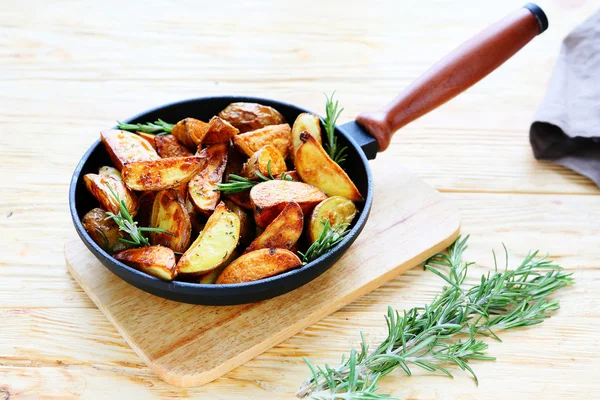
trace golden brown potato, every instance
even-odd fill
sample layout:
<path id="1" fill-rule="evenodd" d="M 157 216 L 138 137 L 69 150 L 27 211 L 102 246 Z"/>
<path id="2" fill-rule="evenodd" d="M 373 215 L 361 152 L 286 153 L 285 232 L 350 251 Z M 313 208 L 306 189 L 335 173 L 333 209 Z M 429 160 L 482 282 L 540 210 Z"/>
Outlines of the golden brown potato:
<path id="1" fill-rule="evenodd" d="M 228 145 L 224 143 L 206 147 L 199 155 L 207 160 L 207 165 L 188 183 L 188 190 L 189 196 L 196 209 L 206 215 L 210 215 L 214 210 L 220 199 L 220 191 L 216 190 L 217 188 L 216 184 L 222 182 L 223 176 L 227 161 Z"/>
<path id="2" fill-rule="evenodd" d="M 253 207 L 249 197 L 250 191 L 245 191 L 247 192 L 241 192 L 233 194 L 227 194 L 226 193 L 225 198 L 229 199 L 236 204 L 242 208 L 246 210 L 252 211 Z"/>
<path id="3" fill-rule="evenodd" d="M 286 171 L 287 167 L 284 159 L 280 152 L 272 145 L 266 145 L 253 154 L 250 158 L 247 163 L 244 164 L 241 175 L 252 180 L 258 180 L 259 176 L 255 172 L 259 172 L 265 176 L 269 176 L 269 167 L 270 169 L 270 173 L 274 175 L 279 174 Z"/>
<path id="4" fill-rule="evenodd" d="M 270 249 L 260 249 L 245 254 L 229 264 L 223 271 L 216 280 L 216 284 L 230 284 L 255 281 L 269 277 L 301 266 L 302 262 L 295 254 L 288 250 L 272 248 Z"/>
<path id="5" fill-rule="evenodd" d="M 239 257 L 239 252 L 236 248 L 232 253 L 227 261 L 217 268 L 208 273 L 201 276 L 200 277 L 197 282 L 201 284 L 214 284 L 221 273 L 230 263 Z"/>
<path id="6" fill-rule="evenodd" d="M 155 139 L 156 135 L 155 134 L 137 131 L 136 134 L 143 138 L 144 139 L 156 150 Z"/>
<path id="7" fill-rule="evenodd" d="M 327 198 L 326 194 L 317 188 L 304 183 L 278 180 L 273 180 L 260 183 L 252 188 L 250 192 L 250 199 L 253 206 L 256 224 L 260 227 L 264 228 L 272 222 L 281 212 L 288 203 L 295 202 L 299 204 L 304 215 L 308 215 L 316 205 Z"/>
<path id="8" fill-rule="evenodd" d="M 188 157 L 194 155 L 173 135 L 159 135 L 161 136 L 156 136 L 155 141 L 156 150 L 160 157 L 164 158 L 177 157 Z"/>
<path id="9" fill-rule="evenodd" d="M 87 189 L 99 202 L 104 209 L 116 214 L 120 211 L 120 205 L 111 190 L 125 203 L 127 209 L 132 216 L 137 215 L 139 203 L 136 195 L 126 187 L 117 170 L 111 167 L 102 167 L 100 174 L 88 174 L 84 175 L 83 179 Z"/>
<path id="10" fill-rule="evenodd" d="M 150 190 L 155 191 L 176 187 L 187 182 L 195 176 L 206 164 L 206 159 L 198 156 L 192 156 L 190 157 L 175 157 L 143 162 L 135 162 L 125 165 L 122 172 L 124 182 L 130 189 L 142 191 Z"/>
<path id="11" fill-rule="evenodd" d="M 171 233 L 153 232 L 149 233 L 152 245 L 161 245 L 169 248 L 176 252 L 184 252 L 189 246 L 191 239 L 191 235 L 192 227 L 190 217 L 185 207 L 185 204 L 181 201 L 177 192 L 175 189 L 167 189 L 157 193 L 153 206 L 150 227 L 162 229 Z"/>
<path id="12" fill-rule="evenodd" d="M 262 234 L 256 238 L 244 252 L 245 253 L 264 248 L 281 248 L 291 250 L 302 234 L 303 230 L 303 215 L 301 207 L 296 203 L 288 203 L 283 209 L 281 213 L 267 226 Z"/>
<path id="13" fill-rule="evenodd" d="M 206 145 L 211 145 L 221 143 L 229 143 L 232 138 L 239 133 L 239 130 L 233 126 L 228 122 L 222 119 L 215 115 L 209 122 L 208 131 L 201 142 Z"/>
<path id="14" fill-rule="evenodd" d="M 184 146 L 191 150 L 196 148 L 202 141 L 208 130 L 209 125 L 205 122 L 192 118 L 185 118 L 177 123 L 172 130 L 172 135 L 176 137 Z"/>
<path id="15" fill-rule="evenodd" d="M 309 134 L 314 137 L 317 142 L 322 143 L 321 135 L 321 131 L 320 118 L 314 114 L 306 113 L 301 113 L 296 119 L 293 125 L 292 130 L 292 148 L 290 156 L 291 156 L 292 161 L 295 157 L 295 152 L 300 146 L 303 142 L 300 139 L 300 134 L 305 131 Z"/>
<path id="16" fill-rule="evenodd" d="M 128 163 L 146 161 L 156 160 L 160 158 L 152 146 L 143 138 L 133 133 L 119 130 L 105 130 L 100 133 L 101 139 L 105 147 L 112 162 L 118 170 L 122 170 L 123 166 Z"/>
<path id="17" fill-rule="evenodd" d="M 353 202 L 341 196 L 333 196 L 318 204 L 314 209 L 311 215 L 308 230 L 308 236 L 311 243 L 315 242 L 323 232 L 324 226 L 323 222 L 327 220 L 329 221 L 332 228 L 336 228 L 342 224 L 350 224 L 354 218 L 357 212 L 357 210 Z M 347 229 L 344 228 L 340 230 L 342 232 Z"/>
<path id="18" fill-rule="evenodd" d="M 303 182 L 319 188 L 329 196 L 341 196 L 352 201 L 362 201 L 363 199 L 360 193 L 354 184 L 342 168 L 330 158 L 321 145 L 310 134 L 303 132 L 300 136 L 301 141 L 303 142 L 296 152 L 294 163 L 295 168 Z"/>
<path id="19" fill-rule="evenodd" d="M 154 203 L 155 197 L 158 192 L 152 191 L 146 191 L 139 197 L 138 204 L 139 202 L 138 212 L 136 216 L 137 221 L 139 226 L 144 227 L 150 226 L 150 221 Z"/>
<path id="20" fill-rule="evenodd" d="M 234 136 L 233 141 L 237 148 L 248 157 L 250 157 L 257 151 L 268 144 L 274 145 L 284 158 L 286 158 L 292 142 L 291 129 L 288 124 L 281 124 L 279 125 L 273 125 Z"/>
<path id="21" fill-rule="evenodd" d="M 255 228 L 255 224 L 253 218 L 244 209 L 233 202 L 232 200 L 226 199 L 224 202 L 228 209 L 236 214 L 240 220 L 240 237 L 239 244 L 242 246 L 246 246 L 251 243 L 254 237 Z"/>
<path id="22" fill-rule="evenodd" d="M 127 244 L 119 240 L 122 236 L 118 226 L 113 220 L 107 217 L 105 210 L 98 208 L 94 208 L 84 215 L 82 222 L 84 229 L 101 248 L 109 253 L 117 252 L 125 249 L 129 246 Z"/>
<path id="23" fill-rule="evenodd" d="M 237 215 L 231 211 L 221 202 L 209 218 L 204 228 L 197 238 L 186 252 L 182 256 L 177 265 L 178 271 L 183 274 L 201 275 L 209 272 L 227 262 L 229 257 L 237 246 L 239 240 L 240 226 L 240 221 Z"/>
<path id="24" fill-rule="evenodd" d="M 171 281 L 177 276 L 176 261 L 174 251 L 168 248 L 161 246 L 149 246 L 147 247 L 135 248 L 122 251 L 114 255 L 114 258 L 134 268 L 153 276 L 166 281 Z"/>
<path id="25" fill-rule="evenodd" d="M 278 111 L 271 107 L 255 103 L 249 103 L 240 102 L 236 103 L 232 103 L 220 112 L 218 116 L 228 122 L 235 127 L 242 133 L 262 128 L 269 125 L 276 125 L 286 123 L 285 119 Z"/>

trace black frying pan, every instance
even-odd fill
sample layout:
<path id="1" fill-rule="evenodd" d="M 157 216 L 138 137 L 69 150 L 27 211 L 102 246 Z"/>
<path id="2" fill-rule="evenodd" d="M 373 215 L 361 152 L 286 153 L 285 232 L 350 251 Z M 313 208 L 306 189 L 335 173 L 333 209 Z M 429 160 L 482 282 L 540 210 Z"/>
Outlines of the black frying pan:
<path id="1" fill-rule="evenodd" d="M 69 192 L 70 211 L 77 232 L 85 244 L 101 263 L 125 281 L 145 291 L 168 299 L 195 304 L 222 305 L 249 303 L 271 298 L 292 290 L 314 279 L 334 264 L 357 238 L 366 223 L 373 200 L 373 186 L 368 159 L 374 159 L 377 153 L 386 149 L 394 132 L 401 127 L 430 111 L 465 90 L 491 72 L 548 27 L 547 18 L 541 9 L 533 4 L 528 4 L 466 42 L 424 74 L 391 103 L 379 112 L 359 115 L 357 120 L 335 128 L 342 145 L 348 146 L 348 158 L 345 165 L 347 172 L 365 199 L 364 203 L 358 205 L 360 213 L 347 236 L 327 254 L 298 269 L 255 282 L 227 285 L 210 285 L 182 282 L 166 282 L 138 271 L 114 259 L 94 242 L 81 225 L 81 219 L 86 212 L 97 206 L 96 200 L 88 193 L 83 182 L 83 174 L 97 172 L 102 165 L 111 165 L 108 155 L 99 140 L 85 153 L 74 171 Z M 300 113 L 311 111 L 293 105 L 262 98 L 231 96 L 192 99 L 156 108 L 129 119 L 128 123 L 138 123 L 157 120 L 176 121 L 189 117 L 207 121 L 232 102 L 256 102 L 276 108 L 291 124 Z"/>

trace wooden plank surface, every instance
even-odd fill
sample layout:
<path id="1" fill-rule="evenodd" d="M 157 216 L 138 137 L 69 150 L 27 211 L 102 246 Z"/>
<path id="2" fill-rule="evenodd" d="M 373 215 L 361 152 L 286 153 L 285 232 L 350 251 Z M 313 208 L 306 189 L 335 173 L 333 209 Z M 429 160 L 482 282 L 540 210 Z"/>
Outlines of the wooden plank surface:
<path id="1" fill-rule="evenodd" d="M 235 93 L 277 98 L 323 112 L 323 93 L 336 89 L 345 110 L 341 122 L 382 105 L 441 56 L 484 26 L 524 3 L 520 0 L 485 2 L 470 0 L 282 2 L 252 1 L 230 3 L 167 1 L 96 2 L 23 0 L 4 4 L 0 9 L 0 240 L 0 315 L 0 398 L 167 398 L 208 397 L 213 399 L 258 398 L 289 398 L 309 372 L 300 359 L 304 354 L 316 362 L 334 362 L 357 341 L 360 328 L 375 342 L 384 329 L 382 316 L 388 303 L 403 309 L 428 301 L 441 286 L 439 279 L 416 268 L 201 389 L 179 389 L 165 384 L 152 374 L 67 273 L 61 249 L 71 230 L 66 195 L 70 174 L 81 154 L 96 139 L 99 130 L 147 108 L 178 99 L 205 95 Z M 442 108 L 401 130 L 387 152 L 454 201 L 462 213 L 463 231 L 473 234 L 466 257 L 483 265 L 472 274 L 490 268 L 490 250 L 505 242 L 516 260 L 535 247 L 575 272 L 578 284 L 559 295 L 563 308 L 542 326 L 506 333 L 504 342 L 490 345 L 497 362 L 476 364 L 480 387 L 458 371 L 456 380 L 422 375 L 408 378 L 396 372 L 382 381 L 382 389 L 402 398 L 592 398 L 600 396 L 595 372 L 600 366 L 598 357 L 600 257 L 600 200 L 598 187 L 568 170 L 534 161 L 527 141 L 528 124 L 543 95 L 563 36 L 598 7 L 596 0 L 540 0 L 550 19 L 550 28 L 491 76 Z"/>

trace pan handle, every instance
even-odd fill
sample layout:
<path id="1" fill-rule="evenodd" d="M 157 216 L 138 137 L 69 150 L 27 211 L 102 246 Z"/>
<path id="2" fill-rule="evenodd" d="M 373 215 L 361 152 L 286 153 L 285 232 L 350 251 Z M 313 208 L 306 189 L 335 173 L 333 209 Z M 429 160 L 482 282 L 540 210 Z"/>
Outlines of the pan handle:
<path id="1" fill-rule="evenodd" d="M 386 150 L 390 143 L 391 137 L 397 130 L 416 119 L 433 110 L 467 89 L 501 65 L 535 37 L 545 31 L 548 26 L 548 20 L 541 8 L 534 4 L 529 3 L 481 32 L 457 48 L 441 60 L 421 76 L 389 104 L 377 112 L 360 114 L 356 119 L 378 142 L 379 152 Z"/>

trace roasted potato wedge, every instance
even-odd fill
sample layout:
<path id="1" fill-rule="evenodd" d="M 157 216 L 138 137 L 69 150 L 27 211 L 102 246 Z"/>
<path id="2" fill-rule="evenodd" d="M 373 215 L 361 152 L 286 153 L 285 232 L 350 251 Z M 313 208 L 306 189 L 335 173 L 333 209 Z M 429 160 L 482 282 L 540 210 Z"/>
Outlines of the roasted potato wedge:
<path id="1" fill-rule="evenodd" d="M 241 207 L 236 204 L 230 199 L 226 199 L 224 202 L 228 209 L 236 214 L 240 220 L 240 237 L 239 244 L 242 246 L 246 246 L 251 243 L 254 237 L 255 228 L 255 224 L 253 218 Z"/>
<path id="2" fill-rule="evenodd" d="M 243 255 L 232 262 L 226 267 L 216 280 L 216 284 L 230 284 L 255 281 L 269 277 L 301 266 L 302 263 L 298 256 L 288 250 L 284 249 L 270 248 L 272 249 L 261 249 L 250 252 Z"/>
<path id="3" fill-rule="evenodd" d="M 271 174 L 276 175 L 286 171 L 287 167 L 284 159 L 280 152 L 272 145 L 265 145 L 251 156 L 247 163 L 244 164 L 241 175 L 252 180 L 258 180 L 259 178 L 256 172 L 258 172 L 266 176 L 269 176 L 269 168 Z"/>
<path id="4" fill-rule="evenodd" d="M 243 154 L 233 145 L 229 146 L 228 153 L 228 159 L 225 172 L 224 173 L 224 180 L 227 181 L 229 180 L 229 175 L 232 174 L 240 175 L 244 164 L 248 158 Z"/>
<path id="5" fill-rule="evenodd" d="M 256 152 L 266 145 L 269 144 L 273 145 L 281 154 L 285 159 L 291 146 L 292 139 L 291 134 L 291 127 L 287 124 L 281 124 L 279 125 L 272 125 L 252 131 L 234 136 L 233 141 L 237 148 L 248 157 L 250 157 Z"/>
<path id="6" fill-rule="evenodd" d="M 227 261 L 229 257 L 238 244 L 240 231 L 240 221 L 238 216 L 230 210 L 221 202 L 216 208 L 214 212 L 209 218 L 203 230 L 187 251 L 181 257 L 177 265 L 178 271 L 183 274 L 193 274 L 198 275 L 205 274 L 217 268 Z"/>
<path id="7" fill-rule="evenodd" d="M 233 194 L 228 194 L 224 196 L 228 199 L 229 199 L 242 208 L 246 210 L 252 211 L 253 209 L 252 202 L 251 204 L 250 198 L 249 191 L 245 191 L 247 192 L 241 192 Z"/>
<path id="8" fill-rule="evenodd" d="M 167 247 L 171 249 L 175 252 L 184 252 L 189 246 L 191 239 L 191 235 L 192 227 L 190 217 L 185 207 L 184 203 L 175 189 L 167 189 L 157 193 L 153 206 L 150 227 L 162 229 L 170 233 L 154 232 L 149 233 L 152 245 L 159 245 Z"/>
<path id="9" fill-rule="evenodd" d="M 342 168 L 330 158 L 321 145 L 313 136 L 303 131 L 300 136 L 300 140 L 303 142 L 297 150 L 294 159 L 295 168 L 303 182 L 314 186 L 320 189 L 329 196 L 340 196 L 348 199 L 352 201 L 362 201 L 363 199 L 360 193 L 354 184 Z"/>
<path id="10" fill-rule="evenodd" d="M 104 209 L 116 214 L 120 211 L 120 205 L 111 190 L 124 202 L 129 213 L 133 216 L 137 215 L 139 203 L 136 195 L 126 187 L 117 170 L 111 167 L 103 167 L 100 174 L 88 174 L 84 175 L 83 179 L 87 189 L 99 202 Z"/>
<path id="11" fill-rule="evenodd" d="M 122 173 L 124 182 L 130 189 L 142 191 L 150 190 L 155 191 L 176 187 L 187 182 L 195 176 L 206 164 L 206 159 L 199 156 L 192 156 L 190 157 L 175 157 L 142 162 L 133 162 L 124 166 Z"/>
<path id="12" fill-rule="evenodd" d="M 285 119 L 278 111 L 271 107 L 255 103 L 237 102 L 239 103 L 232 103 L 220 112 L 218 116 L 238 129 L 242 133 L 262 128 L 269 125 L 276 125 L 286 123 Z"/>
<path id="13" fill-rule="evenodd" d="M 137 221 L 139 226 L 146 227 L 150 226 L 151 218 L 155 197 L 158 192 L 152 191 L 146 191 L 139 197 L 138 204 L 139 202 L 138 212 L 136 216 Z"/>
<path id="14" fill-rule="evenodd" d="M 188 148 L 181 143 L 175 136 L 171 134 L 172 135 L 164 135 L 156 136 L 155 141 L 156 150 L 160 157 L 164 158 L 177 157 L 188 157 L 194 155 L 188 149 Z"/>
<path id="15" fill-rule="evenodd" d="M 206 215 L 210 215 L 214 210 L 220 199 L 220 191 L 216 191 L 216 184 L 222 182 L 223 176 L 227 162 L 228 148 L 227 144 L 224 143 L 206 147 L 199 156 L 207 160 L 207 165 L 188 183 L 188 191 L 191 201 L 198 210 Z"/>
<path id="16" fill-rule="evenodd" d="M 202 141 L 203 144 L 207 145 L 211 145 L 221 143 L 229 143 L 232 138 L 239 133 L 239 130 L 226 121 L 215 115 L 209 122 L 208 130 Z"/>
<path id="17" fill-rule="evenodd" d="M 155 140 L 156 136 L 155 134 L 137 131 L 136 134 L 138 135 L 144 139 L 156 150 Z"/>
<path id="18" fill-rule="evenodd" d="M 207 132 L 208 132 L 209 124 L 205 122 L 192 118 L 185 118 L 177 123 L 172 130 L 172 135 L 174 136 L 190 150 L 195 149 L 202 141 Z"/>
<path id="19" fill-rule="evenodd" d="M 272 222 L 281 212 L 288 203 L 295 202 L 299 204 L 304 215 L 308 215 L 316 205 L 328 197 L 322 191 L 315 187 L 301 182 L 297 182 L 278 180 L 271 180 L 269 181 L 260 183 L 252 188 L 250 192 L 250 199 L 253 206 L 255 221 L 258 226 L 264 228 Z"/>
<path id="20" fill-rule="evenodd" d="M 160 158 L 154 149 L 147 140 L 133 133 L 120 130 L 105 130 L 100 133 L 101 140 L 107 151 L 112 162 L 118 170 L 122 170 L 123 166 L 128 163 L 146 161 L 156 160 Z"/>
<path id="21" fill-rule="evenodd" d="M 176 261 L 174 252 L 169 248 L 161 246 L 149 246 L 147 247 L 135 248 L 122 251 L 114 255 L 114 258 L 134 268 L 153 276 L 166 281 L 171 281 L 177 276 Z"/>
<path id="22" fill-rule="evenodd" d="M 267 226 L 262 234 L 255 239 L 245 251 L 245 253 L 264 248 L 281 248 L 291 250 L 302 235 L 304 218 L 301 207 L 296 203 L 288 203 L 283 209 L 281 213 Z"/>
<path id="23" fill-rule="evenodd" d="M 126 243 L 119 241 L 122 236 L 118 226 L 112 219 L 108 218 L 105 211 L 101 208 L 94 208 L 84 215 L 82 222 L 83 227 L 96 243 L 104 250 L 110 253 L 118 252 L 127 248 L 128 246 Z"/>
<path id="24" fill-rule="evenodd" d="M 333 196 L 318 204 L 314 209 L 311 215 L 308 230 L 308 236 L 311 243 L 315 242 L 322 234 L 324 226 L 323 222 L 327 220 L 330 222 L 330 226 L 333 228 L 337 227 L 342 224 L 350 224 L 354 218 L 357 212 L 357 209 L 353 202 L 341 196 Z"/>
<path id="25" fill-rule="evenodd" d="M 203 284 L 214 284 L 221 273 L 231 262 L 239 257 L 239 250 L 234 250 L 227 261 L 217 268 L 206 274 L 202 275 L 198 281 L 198 283 Z"/>
<path id="26" fill-rule="evenodd" d="M 321 134 L 320 118 L 314 114 L 306 113 L 301 113 L 296 119 L 292 128 L 292 148 L 290 156 L 292 160 L 295 158 L 295 152 L 303 142 L 300 139 L 300 134 L 305 131 L 309 134 L 314 137 L 317 142 L 322 143 Z"/>

